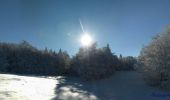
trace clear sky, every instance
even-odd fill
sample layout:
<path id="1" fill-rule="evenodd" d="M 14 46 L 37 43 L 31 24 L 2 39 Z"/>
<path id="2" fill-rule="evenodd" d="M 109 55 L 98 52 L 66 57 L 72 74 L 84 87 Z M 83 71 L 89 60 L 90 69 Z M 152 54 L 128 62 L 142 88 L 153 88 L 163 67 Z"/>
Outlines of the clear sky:
<path id="1" fill-rule="evenodd" d="M 168 24 L 170 24 L 170 0 L 0 0 L 0 42 L 13 42 L 17 43 L 21 41 L 21 40 L 25 40 L 29 42 L 33 45 L 41 49 L 46 47 L 57 51 L 61 48 L 67 51 L 70 55 L 74 55 L 78 50 L 81 45 L 79 41 L 78 41 L 82 33 L 82 31 L 79 22 L 79 17 L 83 24 L 86 31 L 90 32 L 93 36 L 94 40 L 97 41 L 99 47 L 104 46 L 109 43 L 112 50 L 114 52 L 117 54 L 122 54 L 125 56 L 131 55 L 137 57 L 143 45 L 147 45 L 153 36 L 163 31 Z"/>

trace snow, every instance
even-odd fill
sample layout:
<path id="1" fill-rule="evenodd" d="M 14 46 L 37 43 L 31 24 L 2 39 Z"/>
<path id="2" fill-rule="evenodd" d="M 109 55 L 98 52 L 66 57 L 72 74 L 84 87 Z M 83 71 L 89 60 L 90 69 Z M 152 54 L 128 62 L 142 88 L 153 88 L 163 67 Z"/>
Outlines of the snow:
<path id="1" fill-rule="evenodd" d="M 54 97 L 55 95 L 54 90 L 58 81 L 54 79 L 44 78 L 36 77 L 20 76 L 16 75 L 0 74 L 0 100 L 48 100 Z"/>
<path id="2" fill-rule="evenodd" d="M 141 73 L 140 73 L 133 71 L 124 71 L 120 72 L 117 72 L 110 78 L 98 81 L 88 82 L 90 81 L 84 81 L 76 78 L 66 77 L 61 77 L 61 76 L 54 78 L 56 77 L 37 77 L 23 76 L 4 74 L 0 74 L 0 100 L 51 100 L 49 99 L 58 100 L 170 100 L 170 93 L 168 92 L 164 92 L 152 87 L 148 86 L 144 81 L 142 77 Z"/>

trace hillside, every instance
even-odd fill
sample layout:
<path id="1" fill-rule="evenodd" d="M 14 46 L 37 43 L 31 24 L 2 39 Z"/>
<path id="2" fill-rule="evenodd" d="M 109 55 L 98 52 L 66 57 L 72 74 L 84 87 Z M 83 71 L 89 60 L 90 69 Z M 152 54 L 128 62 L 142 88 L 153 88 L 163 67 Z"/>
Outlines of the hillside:
<path id="1" fill-rule="evenodd" d="M 41 77 L 23 76 L 4 74 L 0 74 L 0 100 L 39 100 L 37 99 L 46 100 L 52 99 L 57 100 L 89 100 L 87 99 L 96 100 L 147 100 L 145 99 L 152 100 L 169 100 L 170 98 L 169 93 L 165 92 L 162 92 L 156 89 L 152 88 L 145 84 L 142 78 L 142 74 L 132 71 L 124 71 L 120 72 L 116 72 L 114 76 L 108 79 L 92 82 L 88 82 L 80 81 L 82 80 L 76 78 L 62 77 Z"/>

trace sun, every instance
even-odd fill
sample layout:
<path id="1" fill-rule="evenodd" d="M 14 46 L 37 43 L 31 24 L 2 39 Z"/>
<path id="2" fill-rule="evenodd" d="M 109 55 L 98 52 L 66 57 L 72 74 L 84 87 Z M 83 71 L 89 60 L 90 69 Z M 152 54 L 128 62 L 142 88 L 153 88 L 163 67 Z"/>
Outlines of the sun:
<path id="1" fill-rule="evenodd" d="M 82 35 L 81 39 L 81 43 L 82 45 L 87 47 L 91 45 L 93 40 L 92 41 L 92 36 L 90 36 L 90 35 L 86 33 Z"/>

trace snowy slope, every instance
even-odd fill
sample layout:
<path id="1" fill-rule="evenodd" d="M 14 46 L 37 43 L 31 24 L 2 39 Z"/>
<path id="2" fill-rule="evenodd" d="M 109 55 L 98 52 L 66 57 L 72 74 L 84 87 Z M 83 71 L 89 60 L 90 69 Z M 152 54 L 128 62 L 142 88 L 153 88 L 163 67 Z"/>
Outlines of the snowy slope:
<path id="1" fill-rule="evenodd" d="M 150 87 L 146 85 L 142 78 L 142 75 L 139 73 L 131 71 L 129 72 L 123 71 L 125 72 L 116 72 L 113 77 L 103 80 L 92 82 L 86 82 L 76 78 L 62 77 L 52 78 L 54 77 L 41 78 L 43 77 L 33 77 L 23 76 L 4 74 L 0 74 L 0 100 L 48 100 L 52 99 L 57 100 L 170 100 L 170 93 L 166 92 L 161 92 L 160 90 Z"/>

